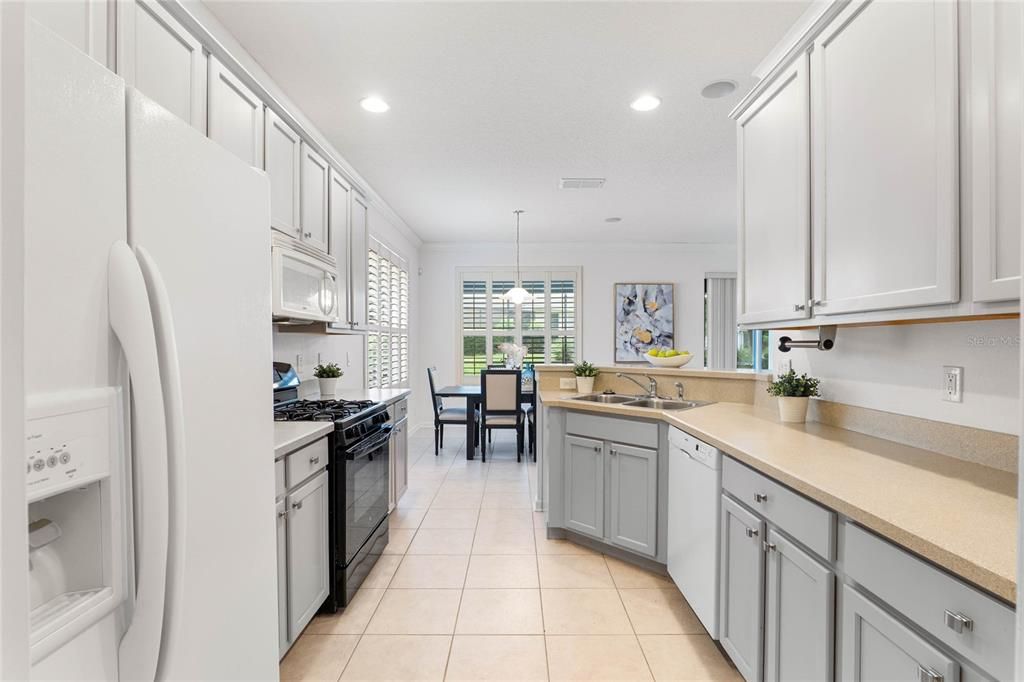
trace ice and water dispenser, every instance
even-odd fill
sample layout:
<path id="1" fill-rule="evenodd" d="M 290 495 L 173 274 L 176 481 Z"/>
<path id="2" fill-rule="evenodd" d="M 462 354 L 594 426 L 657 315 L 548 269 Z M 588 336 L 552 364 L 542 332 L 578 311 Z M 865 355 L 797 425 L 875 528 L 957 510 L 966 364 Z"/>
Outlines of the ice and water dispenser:
<path id="1" fill-rule="evenodd" d="M 26 439 L 30 604 L 30 639 L 32 660 L 36 662 L 115 609 L 123 601 L 126 535 L 124 499 L 124 437 L 121 389 L 101 388 L 30 397 L 27 404 Z"/>

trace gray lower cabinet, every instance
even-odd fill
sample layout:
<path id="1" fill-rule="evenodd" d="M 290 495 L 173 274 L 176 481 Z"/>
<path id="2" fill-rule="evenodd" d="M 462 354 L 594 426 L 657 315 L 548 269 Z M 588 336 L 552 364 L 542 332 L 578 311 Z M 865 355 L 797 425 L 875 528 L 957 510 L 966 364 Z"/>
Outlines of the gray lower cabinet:
<path id="1" fill-rule="evenodd" d="M 323 471 L 287 496 L 287 571 L 288 593 L 288 630 L 290 639 L 294 641 L 328 596 L 329 583 L 328 570 L 328 505 L 327 472 Z"/>
<path id="2" fill-rule="evenodd" d="M 842 617 L 842 639 L 840 661 L 841 681 L 849 682 L 960 682 L 960 668 L 959 664 L 928 643 L 852 587 L 846 584 L 842 590 L 840 606 Z"/>
<path id="3" fill-rule="evenodd" d="M 610 541 L 614 544 L 639 553 L 654 556 L 656 549 L 657 525 L 657 451 L 652 449 L 609 443 L 607 449 L 611 470 L 609 491 L 610 499 Z"/>
<path id="4" fill-rule="evenodd" d="M 767 566 L 765 624 L 764 680 L 768 682 L 786 682 L 794 680 L 831 680 L 833 676 L 834 573 L 775 530 L 769 527 L 765 546 Z"/>
<path id="5" fill-rule="evenodd" d="M 765 522 L 728 497 L 722 496 L 721 520 L 720 643 L 747 682 L 759 682 L 762 678 L 765 569 L 765 555 L 761 544 L 765 534 Z"/>
<path id="6" fill-rule="evenodd" d="M 566 436 L 564 449 L 565 475 L 565 525 L 572 530 L 601 539 L 604 535 L 604 474 L 605 446 L 603 441 L 573 436 Z"/>

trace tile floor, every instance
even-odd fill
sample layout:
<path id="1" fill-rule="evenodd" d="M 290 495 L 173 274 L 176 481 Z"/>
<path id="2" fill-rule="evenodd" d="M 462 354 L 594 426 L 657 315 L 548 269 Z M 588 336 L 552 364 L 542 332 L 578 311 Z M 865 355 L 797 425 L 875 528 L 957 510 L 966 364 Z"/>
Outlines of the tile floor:
<path id="1" fill-rule="evenodd" d="M 514 433 L 496 431 L 488 462 L 466 461 L 460 429 L 448 428 L 446 448 L 435 458 L 432 429 L 421 430 L 410 436 L 410 486 L 390 518 L 390 545 L 347 609 L 339 614 L 316 617 L 281 663 L 281 680 L 636 680 L 739 681 L 739 675 L 714 644 L 670 580 L 568 541 L 546 539 L 542 515 L 531 510 L 535 465 L 515 462 Z"/>

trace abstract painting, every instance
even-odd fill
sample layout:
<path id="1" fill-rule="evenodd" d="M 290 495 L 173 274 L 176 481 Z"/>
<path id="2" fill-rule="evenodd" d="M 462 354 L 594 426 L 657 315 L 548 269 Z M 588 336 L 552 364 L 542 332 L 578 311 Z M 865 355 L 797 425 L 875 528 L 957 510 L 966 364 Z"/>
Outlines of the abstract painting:
<path id="1" fill-rule="evenodd" d="M 615 342 L 614 361 L 618 363 L 645 362 L 644 354 L 651 348 L 672 348 L 674 341 L 674 285 L 670 283 L 620 283 L 615 285 Z"/>

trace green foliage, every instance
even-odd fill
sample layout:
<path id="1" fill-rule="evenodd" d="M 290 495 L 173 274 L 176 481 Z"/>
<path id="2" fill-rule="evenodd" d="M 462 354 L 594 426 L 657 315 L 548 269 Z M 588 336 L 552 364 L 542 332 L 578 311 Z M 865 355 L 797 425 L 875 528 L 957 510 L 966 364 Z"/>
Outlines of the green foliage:
<path id="1" fill-rule="evenodd" d="M 336 363 L 327 363 L 325 364 L 319 364 L 314 367 L 314 376 L 318 378 L 340 378 L 344 373 Z"/>
<path id="2" fill-rule="evenodd" d="M 597 367 L 591 363 L 582 360 L 581 362 L 574 365 L 573 370 L 575 376 L 580 377 L 595 377 L 600 373 Z"/>
<path id="3" fill-rule="evenodd" d="M 819 396 L 818 388 L 820 380 L 809 376 L 805 373 L 798 376 L 792 369 L 769 383 L 767 390 L 770 395 L 784 397 L 804 397 Z"/>

